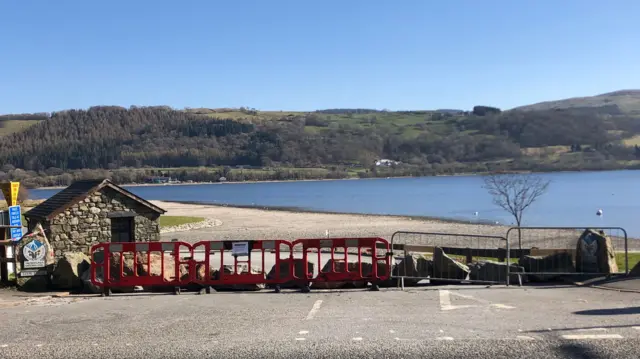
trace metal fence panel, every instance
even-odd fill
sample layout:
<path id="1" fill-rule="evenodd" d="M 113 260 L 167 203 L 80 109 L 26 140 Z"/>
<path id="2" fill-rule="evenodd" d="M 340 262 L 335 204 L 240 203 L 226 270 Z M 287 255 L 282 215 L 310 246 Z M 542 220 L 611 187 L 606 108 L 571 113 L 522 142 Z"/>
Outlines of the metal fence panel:
<path id="1" fill-rule="evenodd" d="M 510 246 L 510 260 L 517 263 L 527 274 L 527 279 L 539 282 L 554 280 L 562 276 L 573 275 L 592 275 L 597 276 L 619 274 L 625 274 L 629 272 L 629 243 L 626 231 L 619 227 L 513 227 L 508 230 L 506 237 Z"/>
<path id="2" fill-rule="evenodd" d="M 510 269 L 507 263 L 509 244 L 505 237 L 469 234 L 452 233 L 412 232 L 401 231 L 393 234 L 391 244 L 395 262 L 391 277 L 398 280 L 400 285 L 415 285 L 424 280 L 428 280 L 430 284 L 436 284 L 440 282 L 507 284 Z"/>

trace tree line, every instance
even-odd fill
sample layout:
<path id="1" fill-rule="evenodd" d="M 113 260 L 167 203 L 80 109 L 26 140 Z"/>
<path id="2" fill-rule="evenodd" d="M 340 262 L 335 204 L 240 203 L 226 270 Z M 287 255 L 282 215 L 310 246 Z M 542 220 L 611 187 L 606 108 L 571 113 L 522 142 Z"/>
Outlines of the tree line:
<path id="1" fill-rule="evenodd" d="M 640 150 L 622 145 L 621 140 L 640 133 L 640 121 L 628 115 L 566 110 L 528 111 L 503 111 L 489 106 L 476 106 L 473 111 L 457 114 L 417 111 L 391 113 L 365 109 L 340 109 L 285 116 L 278 120 L 258 121 L 219 118 L 163 107 L 135 107 L 98 106 L 83 110 L 70 110 L 44 114 L 25 114 L 0 116 L 0 126 L 11 120 L 40 120 L 37 124 L 19 132 L 0 137 L 0 163 L 4 164 L 0 178 L 21 178 L 35 185 L 64 185 L 75 179 L 103 175 L 115 176 L 121 183 L 140 182 L 156 168 L 165 168 L 180 180 L 216 181 L 226 173 L 212 168 L 243 166 L 275 168 L 273 171 L 228 171 L 229 180 L 246 180 L 369 177 L 397 175 L 424 175 L 487 171 L 500 167 L 518 170 L 545 170 L 604 169 L 624 167 L 621 161 L 640 159 Z M 522 153 L 523 147 L 568 146 L 576 155 L 550 163 Z M 373 164 L 380 157 L 402 162 L 392 168 L 379 168 Z M 423 123 L 402 124 L 404 115 L 424 116 Z M 321 172 L 305 169 L 324 168 Z"/>

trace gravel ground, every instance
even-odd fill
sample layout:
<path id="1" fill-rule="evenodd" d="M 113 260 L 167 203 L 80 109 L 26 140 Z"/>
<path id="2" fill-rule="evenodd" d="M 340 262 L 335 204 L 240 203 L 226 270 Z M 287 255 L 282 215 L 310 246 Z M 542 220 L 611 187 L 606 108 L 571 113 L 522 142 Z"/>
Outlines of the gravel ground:
<path id="1" fill-rule="evenodd" d="M 495 225 L 459 223 L 425 219 L 417 219 L 404 217 L 296 212 L 208 205 L 186 204 L 157 201 L 151 201 L 168 211 L 167 215 L 204 217 L 215 221 L 216 227 L 162 234 L 163 240 L 177 239 L 182 241 L 193 242 L 204 240 L 240 240 L 273 239 L 294 240 L 300 238 L 325 238 L 327 234 L 331 237 L 381 237 L 390 241 L 394 233 L 399 231 L 478 235 L 505 237 L 509 227 Z M 453 245 L 474 248 L 493 248 L 504 247 L 504 241 L 496 239 L 485 239 L 469 236 L 435 235 L 416 235 L 398 234 L 394 239 L 396 243 L 435 245 Z M 574 248 L 581 231 L 559 230 L 526 230 L 522 232 L 523 247 L 556 248 Z M 624 244 L 622 233 L 614 230 L 606 233 L 613 238 L 614 247 L 620 251 L 624 249 Z M 516 231 L 510 231 L 509 237 L 512 247 L 516 246 L 518 235 Z M 640 250 L 640 240 L 629 240 L 630 250 Z"/>

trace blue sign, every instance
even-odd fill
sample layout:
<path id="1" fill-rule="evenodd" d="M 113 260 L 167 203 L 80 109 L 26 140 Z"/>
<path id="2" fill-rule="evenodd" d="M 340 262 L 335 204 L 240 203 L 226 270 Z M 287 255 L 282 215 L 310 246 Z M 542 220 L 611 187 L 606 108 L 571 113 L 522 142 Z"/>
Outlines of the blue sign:
<path id="1" fill-rule="evenodd" d="M 20 226 L 20 228 L 11 228 L 10 232 L 12 240 L 19 240 L 23 236 L 22 227 L 21 208 L 18 204 L 17 206 L 13 206 L 9 207 L 9 226 Z"/>

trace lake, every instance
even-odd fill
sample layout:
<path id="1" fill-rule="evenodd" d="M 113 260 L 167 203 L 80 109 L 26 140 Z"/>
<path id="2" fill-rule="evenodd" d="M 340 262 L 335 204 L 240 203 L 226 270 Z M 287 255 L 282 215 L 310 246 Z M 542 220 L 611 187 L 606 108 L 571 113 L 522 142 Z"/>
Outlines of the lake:
<path id="1" fill-rule="evenodd" d="M 474 221 L 496 221 L 502 224 L 512 224 L 514 219 L 492 203 L 492 199 L 482 187 L 482 178 L 477 176 L 437 177 L 320 181 L 183 185 L 157 186 L 133 186 L 125 188 L 146 199 L 170 201 L 190 201 L 214 204 L 295 207 L 319 211 L 422 216 Z M 527 226 L 617 226 L 625 228 L 630 236 L 640 236 L 640 171 L 609 171 L 605 172 L 581 172 L 553 173 L 540 175 L 551 181 L 548 192 L 525 212 L 524 221 Z M 33 198 L 47 198 L 59 190 L 38 189 L 30 191 Z M 603 216 L 595 216 L 598 209 L 603 209 Z"/>

